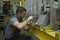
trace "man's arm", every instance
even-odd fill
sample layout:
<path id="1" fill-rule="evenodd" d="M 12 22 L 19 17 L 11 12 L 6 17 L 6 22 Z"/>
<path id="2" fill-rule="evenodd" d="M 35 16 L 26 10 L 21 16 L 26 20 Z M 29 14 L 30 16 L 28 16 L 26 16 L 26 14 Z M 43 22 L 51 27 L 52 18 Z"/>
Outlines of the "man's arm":
<path id="1" fill-rule="evenodd" d="M 33 16 L 30 16 L 28 19 L 20 23 L 17 21 L 14 22 L 13 25 L 14 26 L 19 29 L 21 29 L 25 27 L 29 21 L 33 19 Z"/>
<path id="2" fill-rule="evenodd" d="M 17 21 L 12 25 L 19 29 L 21 29 L 25 27 L 27 25 L 28 21 L 29 20 L 26 20 L 20 23 Z"/>

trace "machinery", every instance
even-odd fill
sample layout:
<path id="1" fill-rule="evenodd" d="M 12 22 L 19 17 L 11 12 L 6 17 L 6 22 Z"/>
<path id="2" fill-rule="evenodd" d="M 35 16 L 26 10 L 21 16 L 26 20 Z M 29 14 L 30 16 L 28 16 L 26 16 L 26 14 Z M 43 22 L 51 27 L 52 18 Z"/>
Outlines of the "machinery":
<path id="1" fill-rule="evenodd" d="M 55 38 L 55 37 L 58 37 L 56 39 L 52 39 L 52 38 L 50 40 L 60 40 L 59 38 L 60 38 L 59 36 L 56 36 L 56 33 L 57 35 L 60 35 L 60 33 L 59 33 L 59 28 L 60 28 L 60 26 L 59 25 L 60 23 L 59 22 L 60 20 L 59 19 L 60 19 L 59 14 L 60 13 L 59 11 L 59 2 L 60 2 L 59 0 L 57 1 L 56 0 L 26 0 L 26 9 L 27 9 L 27 14 L 25 15 L 30 16 L 30 15 L 36 16 L 37 18 L 35 23 L 37 23 L 40 26 L 38 27 L 39 29 L 35 28 L 35 30 L 33 31 L 33 34 L 34 32 L 36 33 L 36 35 L 39 35 L 39 31 L 37 33 L 35 32 L 35 30 L 39 30 L 40 29 L 41 30 L 44 32 L 52 36 Z M 49 40 L 45 38 L 45 40 Z M 58 31 L 57 33 L 56 31 Z M 44 36 L 43 34 L 42 36 Z M 42 40 L 44 40 L 43 38 Z M 40 35 L 41 38 L 41 35 Z M 58 13 L 57 12 L 58 12 Z M 38 36 L 37 36 L 38 37 Z M 46 36 L 45 36 L 46 37 Z M 44 38 L 44 37 L 43 37 Z M 50 37 L 49 37 L 50 38 Z"/>
<path id="2" fill-rule="evenodd" d="M 60 30 L 59 32 L 60 28 L 60 0 L 17 0 L 19 1 L 15 0 L 8 0 L 6 1 L 10 1 L 10 2 L 13 6 L 11 8 L 11 13 L 10 11 L 11 15 L 9 16 L 10 15 L 6 15 L 2 14 L 2 7 L 3 3 L 2 2 L 6 0 L 1 0 L 0 1 L 0 13 L 1 15 L 0 16 L 3 16 L 4 18 L 3 24 L 1 25 L 5 24 L 6 26 L 7 20 L 8 19 L 13 15 L 14 15 L 16 10 L 17 6 L 25 7 L 27 11 L 26 13 L 26 17 L 30 16 L 31 15 L 36 17 L 36 19 L 30 23 L 35 24 L 35 27 L 30 30 L 29 33 L 32 38 L 32 40 L 60 40 Z M 27 33 L 26 32 L 26 34 L 27 34 Z"/>

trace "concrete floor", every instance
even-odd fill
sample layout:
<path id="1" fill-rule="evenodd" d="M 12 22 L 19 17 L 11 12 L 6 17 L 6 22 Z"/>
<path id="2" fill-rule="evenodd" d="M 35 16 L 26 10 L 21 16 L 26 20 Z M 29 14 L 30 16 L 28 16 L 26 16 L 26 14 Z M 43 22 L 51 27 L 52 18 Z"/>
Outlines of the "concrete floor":
<path id="1" fill-rule="evenodd" d="M 0 31 L 0 40 L 4 40 L 3 33 L 3 31 Z"/>

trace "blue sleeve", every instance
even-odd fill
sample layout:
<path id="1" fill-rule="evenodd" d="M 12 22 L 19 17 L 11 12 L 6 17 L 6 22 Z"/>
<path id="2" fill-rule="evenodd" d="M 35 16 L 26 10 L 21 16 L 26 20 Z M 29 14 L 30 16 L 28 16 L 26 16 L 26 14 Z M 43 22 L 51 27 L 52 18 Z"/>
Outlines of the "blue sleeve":
<path id="1" fill-rule="evenodd" d="M 17 18 L 13 18 L 8 22 L 12 25 L 17 21 L 19 20 Z"/>

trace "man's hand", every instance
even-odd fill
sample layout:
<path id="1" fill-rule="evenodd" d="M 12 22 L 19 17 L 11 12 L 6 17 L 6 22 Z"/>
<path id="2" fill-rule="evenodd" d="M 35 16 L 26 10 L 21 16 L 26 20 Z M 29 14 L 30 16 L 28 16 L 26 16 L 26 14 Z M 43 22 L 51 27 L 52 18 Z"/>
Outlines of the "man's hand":
<path id="1" fill-rule="evenodd" d="M 29 21 L 34 19 L 34 16 L 29 16 L 28 19 Z"/>
<path id="2" fill-rule="evenodd" d="M 26 26 L 23 28 L 25 31 L 29 31 L 30 27 Z"/>

